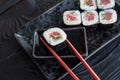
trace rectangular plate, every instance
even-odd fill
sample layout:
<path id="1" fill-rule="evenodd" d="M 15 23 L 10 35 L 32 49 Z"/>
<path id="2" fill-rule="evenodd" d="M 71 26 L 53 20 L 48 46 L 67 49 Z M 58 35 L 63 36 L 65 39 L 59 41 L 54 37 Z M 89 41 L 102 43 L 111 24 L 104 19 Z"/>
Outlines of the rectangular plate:
<path id="1" fill-rule="evenodd" d="M 67 28 L 61 28 L 66 32 L 67 36 L 67 37 L 70 41 L 75 47 L 83 56 L 87 56 L 88 54 L 87 44 L 86 35 L 86 31 L 84 27 L 80 27 L 78 28 L 69 28 L 65 29 Z M 46 30 L 38 30 L 40 31 L 35 31 L 34 35 L 33 50 L 33 56 L 34 58 L 38 58 L 42 59 L 43 57 L 43 59 L 48 58 L 54 58 L 53 54 L 52 56 L 51 53 L 44 47 L 45 46 L 41 43 L 40 38 L 42 35 L 42 33 Z M 72 58 L 76 56 L 74 54 L 68 46 L 66 46 L 66 47 L 59 51 L 57 51 L 57 52 L 61 58 Z"/>
<path id="2" fill-rule="evenodd" d="M 73 26 L 67 26 L 63 24 L 63 21 L 62 16 L 64 11 L 69 10 L 80 10 L 79 4 L 79 0 L 65 0 L 61 2 L 54 7 L 47 11 L 30 22 L 24 26 L 19 31 L 15 33 L 15 36 L 18 41 L 26 51 L 31 58 L 38 67 L 40 69 L 47 79 L 52 80 L 57 79 L 66 72 L 62 67 L 57 61 L 57 60 L 53 58 L 47 59 L 35 59 L 32 54 L 33 49 L 34 31 L 38 30 L 47 29 L 53 27 L 59 27 L 63 28 L 75 27 Z M 104 25 L 102 25 L 98 24 L 93 26 L 85 27 L 86 29 L 87 36 L 88 52 L 89 56 L 86 59 L 90 58 L 92 53 L 92 55 L 95 55 L 94 51 L 98 51 L 104 47 L 109 40 L 110 40 L 120 33 L 120 15 L 118 15 L 118 21 L 114 24 L 108 26 Z M 75 57 L 73 58 L 68 58 L 64 59 L 66 62 L 70 67 L 71 68 L 75 67 L 79 62 L 80 64 L 79 60 Z M 116 5 L 114 9 L 117 11 L 117 14 L 120 14 L 120 7 L 116 2 Z M 81 25 L 77 26 L 78 27 Z"/>

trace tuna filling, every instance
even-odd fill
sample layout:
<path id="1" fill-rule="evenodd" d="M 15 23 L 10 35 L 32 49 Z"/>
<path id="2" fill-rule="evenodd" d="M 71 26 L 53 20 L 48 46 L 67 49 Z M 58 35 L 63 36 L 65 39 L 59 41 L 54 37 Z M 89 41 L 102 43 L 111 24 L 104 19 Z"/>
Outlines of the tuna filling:
<path id="1" fill-rule="evenodd" d="M 104 5 L 110 4 L 110 0 L 101 0 L 101 3 Z"/>
<path id="2" fill-rule="evenodd" d="M 90 21 L 94 20 L 95 16 L 96 15 L 92 13 L 88 13 L 86 19 L 88 20 L 86 21 Z"/>
<path id="3" fill-rule="evenodd" d="M 106 20 L 110 20 L 112 17 L 112 13 L 111 12 L 107 12 L 106 14 L 105 12 L 105 18 Z"/>
<path id="4" fill-rule="evenodd" d="M 58 40 L 62 38 L 60 33 L 58 32 L 53 32 L 50 34 L 50 38 L 52 38 L 54 40 Z"/>
<path id="5" fill-rule="evenodd" d="M 73 12 L 72 12 L 66 15 L 67 19 L 68 20 L 73 21 L 77 20 L 76 16 L 78 15 Z"/>
<path id="6" fill-rule="evenodd" d="M 93 6 L 93 1 L 92 0 L 88 0 L 87 3 L 89 6 Z"/>

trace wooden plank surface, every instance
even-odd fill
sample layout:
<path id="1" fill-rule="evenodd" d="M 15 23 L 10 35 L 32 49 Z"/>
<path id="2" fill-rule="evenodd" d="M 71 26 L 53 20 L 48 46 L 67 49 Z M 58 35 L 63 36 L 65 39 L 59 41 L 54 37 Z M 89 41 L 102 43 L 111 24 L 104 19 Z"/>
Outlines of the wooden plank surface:
<path id="1" fill-rule="evenodd" d="M 16 2 L 19 0 L 0 0 L 0 11 L 2 12 L 1 16 L 0 14 L 0 80 L 46 80 L 43 75 L 38 69 L 32 62 L 32 60 L 28 57 L 26 53 L 17 42 L 13 35 L 16 30 L 26 23 L 32 19 L 45 11 L 56 4 L 57 3 L 61 1 L 61 0 L 27 0 L 20 0 L 24 2 L 20 2 L 16 4 L 18 5 L 14 5 L 14 2 Z M 15 7 L 10 8 L 8 7 L 13 6 Z M 19 12 L 18 12 L 20 9 L 21 11 Z M 26 8 L 25 6 L 26 6 L 28 7 Z M 25 8 L 22 10 L 21 9 Z M 29 10 L 29 15 L 28 13 Z M 25 5 L 23 4 L 27 4 Z M 45 5 L 46 3 L 46 7 Z M 3 11 L 4 13 L 3 15 Z M 31 10 L 32 9 L 34 10 Z M 13 13 L 15 14 L 12 14 Z"/>

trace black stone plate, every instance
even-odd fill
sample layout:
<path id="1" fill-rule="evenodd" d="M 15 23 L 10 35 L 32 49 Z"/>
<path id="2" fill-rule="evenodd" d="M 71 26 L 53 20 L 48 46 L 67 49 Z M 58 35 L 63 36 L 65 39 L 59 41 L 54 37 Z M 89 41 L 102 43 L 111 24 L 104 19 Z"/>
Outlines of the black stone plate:
<path id="1" fill-rule="evenodd" d="M 87 56 L 88 54 L 87 44 L 86 37 L 86 31 L 84 27 L 80 27 L 78 28 L 70 28 L 64 29 L 63 27 L 64 32 L 65 31 L 67 35 L 67 37 L 70 41 L 75 47 L 83 56 Z M 35 31 L 34 36 L 33 51 L 33 56 L 34 58 L 38 58 L 42 59 L 43 57 L 43 59 L 48 58 L 54 58 L 53 54 L 52 56 L 48 49 L 46 48 L 45 47 L 42 43 L 41 44 L 40 37 L 42 37 L 42 35 L 44 31 L 45 30 L 38 30 L 40 31 Z M 65 44 L 67 46 L 62 47 L 62 49 L 58 51 L 56 51 L 61 58 L 71 58 L 75 57 L 74 53 L 72 53 L 71 49 Z"/>
<path id="2" fill-rule="evenodd" d="M 118 35 L 110 40 L 98 49 L 92 53 L 87 57 L 86 56 L 86 60 L 93 69 L 97 74 L 100 78 L 102 80 L 120 80 L 120 34 L 118 34 Z M 75 74 L 81 79 L 79 80 L 94 80 L 93 77 L 92 77 L 81 63 L 80 63 L 77 65 L 72 69 Z M 71 76 L 67 73 L 65 74 L 58 79 L 59 80 L 73 80 Z"/>
<path id="3" fill-rule="evenodd" d="M 62 16 L 64 11 L 69 10 L 77 9 L 81 11 L 79 7 L 79 0 L 65 0 L 61 2 L 54 7 L 44 13 L 33 20 L 31 21 L 22 28 L 15 33 L 15 36 L 18 41 L 26 51 L 31 58 L 38 67 L 43 73 L 47 79 L 52 80 L 57 79 L 66 72 L 59 64 L 56 59 L 53 58 L 49 59 L 35 59 L 32 54 L 33 48 L 34 31 L 35 32 L 37 30 L 47 29 L 53 27 L 62 27 L 60 28 L 79 27 L 83 25 L 73 26 L 67 26 L 63 24 Z M 86 29 L 87 40 L 88 48 L 88 54 L 89 54 L 88 58 L 90 58 L 91 55 L 95 55 L 95 52 L 99 51 L 101 49 L 105 46 L 107 42 L 115 37 L 120 33 L 120 15 L 120 7 L 116 2 L 116 5 L 114 9 L 117 11 L 118 15 L 118 20 L 115 24 L 107 25 L 103 25 L 99 24 L 91 26 L 85 27 Z M 78 63 L 80 63 L 78 59 L 76 57 L 74 58 L 68 58 L 64 59 L 65 61 L 70 67 L 71 68 L 75 67 Z"/>

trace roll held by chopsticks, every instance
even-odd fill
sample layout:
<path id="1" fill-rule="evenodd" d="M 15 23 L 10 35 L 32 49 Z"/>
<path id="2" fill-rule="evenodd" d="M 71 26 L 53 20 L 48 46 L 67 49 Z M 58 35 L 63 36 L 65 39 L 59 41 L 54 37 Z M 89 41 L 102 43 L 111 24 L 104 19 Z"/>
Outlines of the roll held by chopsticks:
<path id="1" fill-rule="evenodd" d="M 46 47 L 52 54 L 59 62 L 65 69 L 72 77 L 74 80 L 80 80 L 76 75 L 66 64 L 59 56 L 51 47 L 52 46 L 57 46 L 57 45 L 62 43 L 62 42 L 66 41 L 66 42 L 71 49 L 72 49 L 74 53 L 80 60 L 90 73 L 95 80 L 100 80 L 100 79 L 90 66 L 88 64 L 85 60 L 75 48 L 72 44 L 67 38 L 67 35 L 66 34 L 62 29 L 58 28 L 53 28 L 49 29 L 43 33 L 44 40 L 41 36 L 40 39 L 42 42 Z M 47 40 L 47 44 L 46 42 Z"/>

